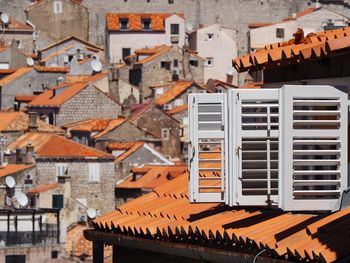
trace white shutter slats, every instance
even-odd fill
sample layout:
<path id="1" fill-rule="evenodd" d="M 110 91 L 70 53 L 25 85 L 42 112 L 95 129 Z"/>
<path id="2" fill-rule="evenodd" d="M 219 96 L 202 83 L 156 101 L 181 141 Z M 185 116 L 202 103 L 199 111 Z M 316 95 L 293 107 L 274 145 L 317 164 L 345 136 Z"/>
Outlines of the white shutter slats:
<path id="1" fill-rule="evenodd" d="M 219 94 L 189 94 L 189 129 L 190 145 L 189 149 L 190 191 L 190 202 L 225 202 L 225 183 L 226 169 L 225 154 L 227 145 L 225 143 L 227 130 L 226 129 L 227 115 L 226 94 L 223 93 Z"/>
<path id="2" fill-rule="evenodd" d="M 281 151 L 280 155 L 283 159 L 280 174 L 280 186 L 284 193 L 280 195 L 279 205 L 282 209 L 291 211 L 298 210 L 332 210 L 339 198 L 342 191 L 347 185 L 347 95 L 331 86 L 283 86 L 281 96 L 281 111 L 283 115 L 281 122 L 282 131 L 281 136 L 283 140 L 280 144 Z"/>

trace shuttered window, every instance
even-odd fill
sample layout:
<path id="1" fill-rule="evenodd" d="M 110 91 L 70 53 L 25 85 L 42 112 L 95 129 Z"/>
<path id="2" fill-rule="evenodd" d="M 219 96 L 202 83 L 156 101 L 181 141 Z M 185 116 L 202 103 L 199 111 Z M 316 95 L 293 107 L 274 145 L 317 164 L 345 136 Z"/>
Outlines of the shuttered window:
<path id="1" fill-rule="evenodd" d="M 100 180 L 100 164 L 98 163 L 88 163 L 89 177 L 89 181 L 94 182 L 99 182 Z"/>

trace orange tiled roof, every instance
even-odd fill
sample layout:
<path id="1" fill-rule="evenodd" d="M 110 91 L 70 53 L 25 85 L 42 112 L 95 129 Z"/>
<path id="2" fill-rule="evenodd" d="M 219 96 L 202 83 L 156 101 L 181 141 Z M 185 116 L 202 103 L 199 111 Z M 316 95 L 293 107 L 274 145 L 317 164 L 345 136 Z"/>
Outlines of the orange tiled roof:
<path id="1" fill-rule="evenodd" d="M 297 261 L 326 262 L 333 262 L 350 255 L 348 247 L 350 242 L 350 236 L 346 234 L 350 224 L 350 208 L 327 215 L 317 215 L 297 213 L 292 213 L 270 210 L 260 210 L 256 208 L 231 208 L 215 203 L 206 203 L 190 204 L 188 198 L 188 175 L 184 174 L 155 188 L 153 192 L 133 200 L 121 206 L 115 211 L 96 219 L 93 224 L 96 232 L 112 233 L 168 242 L 183 242 L 203 246 L 207 244 L 212 248 L 216 247 L 222 250 L 237 251 L 254 255 L 265 249 L 264 255 L 278 259 Z"/>
<path id="2" fill-rule="evenodd" d="M 171 115 L 175 114 L 188 110 L 188 106 L 189 105 L 185 104 L 184 105 L 176 107 L 170 110 L 164 111 L 168 114 Z"/>
<path id="3" fill-rule="evenodd" d="M 33 188 L 30 189 L 26 191 L 26 193 L 31 194 L 38 194 L 51 190 L 58 188 L 59 184 L 59 183 L 55 182 L 57 183 L 47 183 L 38 185 Z"/>
<path id="4" fill-rule="evenodd" d="M 68 75 L 66 78 L 66 82 L 88 82 L 93 83 L 103 78 L 108 76 L 108 74 L 106 71 L 102 71 L 102 72 L 92 75 Z"/>
<path id="5" fill-rule="evenodd" d="M 140 168 L 134 168 L 130 171 L 137 174 L 142 173 L 143 175 L 139 178 L 137 180 L 133 180 L 133 176 L 129 177 L 124 181 L 115 187 L 117 188 L 122 188 L 133 189 L 137 188 L 148 189 L 153 189 L 173 179 L 187 171 L 187 165 L 180 166 L 160 165 L 150 165 Z"/>
<path id="6" fill-rule="evenodd" d="M 214 80 L 214 83 L 215 87 L 220 86 L 226 89 L 227 90 L 231 88 L 238 88 L 237 86 L 231 83 L 229 83 L 219 80 L 215 79 L 217 80 Z"/>
<path id="7" fill-rule="evenodd" d="M 263 82 L 255 82 L 251 83 L 247 83 L 239 87 L 242 88 L 261 88 L 263 84 Z"/>
<path id="8" fill-rule="evenodd" d="M 30 67 L 23 67 L 16 70 L 16 71 L 9 75 L 5 77 L 0 80 L 0 86 L 2 86 L 6 85 L 16 79 L 24 75 L 34 69 Z"/>
<path id="9" fill-rule="evenodd" d="M 29 115 L 23 112 L 2 112 L 4 111 L 0 112 L 0 132 L 21 131 L 27 131 L 29 127 Z M 37 119 L 38 130 L 39 132 L 56 133 L 63 133 L 64 131 L 58 127 L 49 124 L 39 119 Z"/>
<path id="10" fill-rule="evenodd" d="M 75 36 L 69 36 L 71 37 L 67 37 L 46 47 L 42 49 L 40 49 L 41 52 L 45 51 L 53 47 L 59 46 L 61 44 L 70 40 L 76 40 L 76 41 L 81 43 L 85 45 L 86 48 L 91 48 L 96 51 L 96 50 L 101 51 L 105 50 L 104 49 L 100 47 L 90 43 L 91 42 L 86 41 Z"/>
<path id="11" fill-rule="evenodd" d="M 293 20 L 309 14 L 314 12 L 315 11 L 320 9 L 321 8 L 317 8 L 313 7 L 315 8 L 309 8 L 295 14 L 295 16 L 292 16 L 294 15 L 288 17 L 282 20 L 284 21 Z"/>
<path id="12" fill-rule="evenodd" d="M 162 45 L 161 46 L 157 46 L 148 49 L 148 54 L 146 51 L 146 49 L 140 50 L 140 53 L 138 54 L 145 54 L 147 53 L 148 56 L 134 63 L 136 65 L 142 65 L 142 64 L 150 62 L 162 55 L 168 52 L 171 48 L 170 46 Z M 136 50 L 135 52 L 137 52 Z"/>
<path id="13" fill-rule="evenodd" d="M 107 144 L 107 148 L 111 150 L 125 150 L 125 152 L 118 156 L 116 159 L 117 162 L 121 162 L 122 161 L 128 157 L 137 150 L 144 145 L 144 142 L 140 141 L 133 141 L 135 142 L 116 143 L 109 143 Z"/>
<path id="14" fill-rule="evenodd" d="M 141 19 L 146 18 L 147 20 L 147 18 L 151 19 L 152 29 L 151 31 L 165 31 L 165 19 L 173 15 L 177 15 L 183 18 L 184 16 L 183 14 L 161 13 L 107 13 L 106 18 L 107 29 L 111 31 L 119 31 L 120 29 L 119 21 L 121 18 L 125 18 L 129 19 L 129 27 L 128 31 L 142 31 Z"/>
<path id="15" fill-rule="evenodd" d="M 5 167 L 1 168 L 0 169 L 0 177 L 3 177 L 15 174 L 17 173 L 31 168 L 35 166 L 32 164 L 7 164 Z"/>
<path id="16" fill-rule="evenodd" d="M 24 134 L 15 141 L 8 146 L 11 151 L 15 151 L 17 148 L 25 148 L 30 142 L 33 146 L 36 154 L 39 158 L 89 158 L 93 157 L 98 158 L 107 158 L 113 160 L 114 156 L 92 148 L 83 145 L 54 134 L 42 133 L 33 133 L 29 132 Z"/>
<path id="17" fill-rule="evenodd" d="M 35 99 L 38 96 L 36 95 L 16 95 L 15 97 L 15 101 L 19 102 L 28 103 Z"/>
<path id="18" fill-rule="evenodd" d="M 20 22 L 16 20 L 12 17 L 10 17 L 9 21 L 10 22 L 6 25 L 5 30 L 25 31 L 33 32 L 33 28 L 30 26 L 26 24 Z M 3 26 L 1 22 L 0 21 L 1 26 Z"/>
<path id="19" fill-rule="evenodd" d="M 173 100 L 177 97 L 183 93 L 195 83 L 192 81 L 177 81 L 174 86 L 169 89 L 163 94 L 157 98 L 155 100 L 155 104 L 159 106 L 162 106 L 168 103 Z M 200 87 L 202 86 L 197 86 Z"/>
<path id="20" fill-rule="evenodd" d="M 0 74 L 11 74 L 17 71 L 15 70 L 17 69 L 0 69 Z"/>
<path id="21" fill-rule="evenodd" d="M 37 98 L 32 101 L 27 105 L 30 107 L 60 107 L 63 103 L 67 101 L 89 85 L 89 83 L 85 82 L 74 82 L 72 83 L 62 83 L 59 85 L 53 88 L 49 89 L 41 94 L 37 96 Z M 58 94 L 54 96 L 54 95 L 57 91 Z M 59 90 L 62 89 L 62 91 Z"/>
<path id="22" fill-rule="evenodd" d="M 55 72 L 60 73 L 67 73 L 69 72 L 69 68 L 67 67 L 56 67 L 40 66 L 35 66 L 34 69 L 39 72 L 48 72 L 57 73 Z"/>
<path id="23" fill-rule="evenodd" d="M 256 22 L 248 24 L 248 27 L 252 29 L 262 27 L 273 25 L 274 23 L 259 22 Z"/>
<path id="24" fill-rule="evenodd" d="M 350 27 L 343 28 L 315 33 L 311 33 L 306 36 L 305 37 L 302 29 L 298 29 L 291 40 L 284 42 L 276 43 L 265 46 L 265 48 L 259 50 L 254 53 L 244 55 L 233 60 L 233 65 L 238 72 L 253 71 L 265 68 L 266 66 L 273 67 L 288 64 L 302 63 L 314 59 L 320 59 L 331 55 L 339 51 L 350 47 Z"/>

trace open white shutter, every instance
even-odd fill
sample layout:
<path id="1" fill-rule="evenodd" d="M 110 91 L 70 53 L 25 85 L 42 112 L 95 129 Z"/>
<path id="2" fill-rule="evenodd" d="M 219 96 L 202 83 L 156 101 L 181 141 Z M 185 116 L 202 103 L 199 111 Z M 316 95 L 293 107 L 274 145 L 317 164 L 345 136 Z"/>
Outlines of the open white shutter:
<path id="1" fill-rule="evenodd" d="M 340 91 L 330 86 L 283 86 L 280 101 L 280 114 L 284 115 L 280 120 L 281 137 L 280 144 L 280 156 L 281 160 L 280 175 L 280 191 L 279 206 L 284 210 L 332 210 L 341 194 L 342 190 L 347 187 L 347 127 L 348 109 L 347 94 Z"/>
<path id="2" fill-rule="evenodd" d="M 269 205 L 278 202 L 278 131 L 279 109 L 279 89 L 232 89 L 229 96 L 231 101 L 229 103 L 232 107 L 232 114 L 230 111 L 230 144 L 233 151 L 232 156 L 232 165 L 229 163 L 230 175 L 229 189 L 232 193 L 229 205 Z"/>
<path id="3" fill-rule="evenodd" d="M 215 94 L 189 94 L 189 138 L 190 140 L 188 149 L 189 153 L 189 169 L 190 173 L 189 196 L 191 202 L 224 202 L 226 199 L 225 187 L 226 167 L 225 157 L 228 147 L 226 142 L 227 134 L 227 115 L 226 94 L 220 93 Z"/>

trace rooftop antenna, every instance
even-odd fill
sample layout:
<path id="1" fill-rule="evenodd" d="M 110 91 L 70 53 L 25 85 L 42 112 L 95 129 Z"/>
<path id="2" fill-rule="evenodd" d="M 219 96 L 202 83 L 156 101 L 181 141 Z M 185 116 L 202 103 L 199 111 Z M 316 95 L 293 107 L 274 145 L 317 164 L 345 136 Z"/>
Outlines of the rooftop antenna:
<path id="1" fill-rule="evenodd" d="M 97 213 L 95 209 L 93 208 L 88 208 L 87 211 L 87 215 L 90 219 L 94 219 L 96 217 Z"/>

